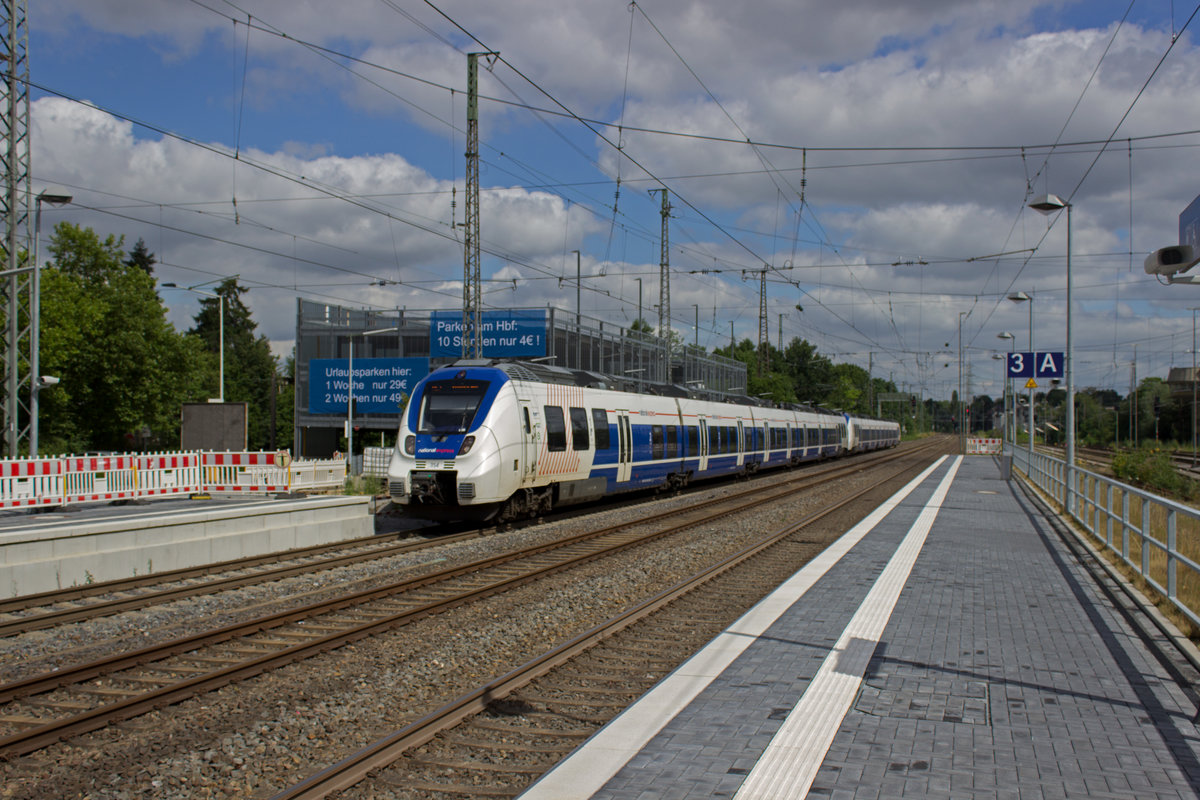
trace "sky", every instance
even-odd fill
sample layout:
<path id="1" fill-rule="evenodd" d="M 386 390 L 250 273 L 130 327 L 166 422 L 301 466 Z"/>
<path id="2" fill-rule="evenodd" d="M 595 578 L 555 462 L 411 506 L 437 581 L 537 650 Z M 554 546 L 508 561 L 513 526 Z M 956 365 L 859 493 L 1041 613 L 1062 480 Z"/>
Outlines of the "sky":
<path id="1" fill-rule="evenodd" d="M 74 195 L 66 208 L 43 207 L 42 253 L 55 223 L 69 221 L 149 247 L 159 282 L 205 288 L 236 274 L 261 332 L 281 356 L 294 347 L 297 298 L 352 307 L 417 310 L 462 307 L 467 54 L 488 52 L 479 69 L 480 221 L 485 308 L 576 307 L 576 273 L 583 316 L 619 324 L 658 320 L 662 188 L 668 189 L 671 328 L 708 349 L 759 335 L 760 284 L 765 269 L 770 341 L 806 339 L 834 361 L 857 363 L 906 390 L 945 400 L 958 387 L 960 345 L 972 394 L 1002 395 L 1004 351 L 1066 349 L 1067 213 L 1044 216 L 1026 205 L 1048 192 L 1070 202 L 1076 387 L 1116 388 L 1191 363 L 1200 286 L 1168 285 L 1142 269 L 1147 252 L 1178 243 L 1178 215 L 1200 192 L 1200 105 L 1195 102 L 1197 7 L 1182 1 L 896 0 L 554 0 L 338 0 L 39 0 L 29 3 L 32 188 Z M 175 327 L 191 328 L 199 296 L 162 287 Z M 1005 299 L 1018 291 L 1033 296 L 1032 304 Z"/>

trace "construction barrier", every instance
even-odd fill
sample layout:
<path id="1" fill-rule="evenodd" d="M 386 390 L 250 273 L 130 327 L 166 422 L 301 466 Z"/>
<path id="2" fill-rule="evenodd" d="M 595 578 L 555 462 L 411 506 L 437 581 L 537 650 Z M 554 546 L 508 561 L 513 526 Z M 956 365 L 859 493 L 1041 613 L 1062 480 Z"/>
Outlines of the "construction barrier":
<path id="1" fill-rule="evenodd" d="M 293 461 L 287 451 L 272 452 L 191 452 L 70 456 L 30 459 L 0 459 L 0 509 L 185 496 L 200 493 L 269 493 L 338 488 L 343 485 L 346 477 L 345 461 L 339 460 Z"/>
<path id="2" fill-rule="evenodd" d="M 201 464 L 202 453 L 174 453 L 172 454 L 146 455 L 137 457 L 137 475 L 139 479 L 139 489 L 143 496 L 157 497 L 176 495 L 188 495 L 203 491 Z"/>
<path id="3" fill-rule="evenodd" d="M 63 502 L 65 464 L 63 459 L 51 458 L 0 460 L 0 507 L 22 507 L 58 505 Z"/>
<path id="4" fill-rule="evenodd" d="M 1003 440 L 998 438 L 968 438 L 966 441 L 966 455 L 995 455 L 1001 453 L 1003 446 Z"/>

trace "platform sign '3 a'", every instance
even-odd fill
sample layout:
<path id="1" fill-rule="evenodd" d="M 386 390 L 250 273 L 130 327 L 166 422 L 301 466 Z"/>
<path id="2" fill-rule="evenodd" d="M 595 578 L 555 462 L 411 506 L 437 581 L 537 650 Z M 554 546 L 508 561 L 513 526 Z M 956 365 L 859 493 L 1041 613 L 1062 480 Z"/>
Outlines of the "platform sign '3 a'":
<path id="1" fill-rule="evenodd" d="M 1046 351 L 1044 352 L 1010 352 L 1007 356 L 1007 378 L 1062 378 L 1064 374 L 1064 354 L 1060 351 Z"/>

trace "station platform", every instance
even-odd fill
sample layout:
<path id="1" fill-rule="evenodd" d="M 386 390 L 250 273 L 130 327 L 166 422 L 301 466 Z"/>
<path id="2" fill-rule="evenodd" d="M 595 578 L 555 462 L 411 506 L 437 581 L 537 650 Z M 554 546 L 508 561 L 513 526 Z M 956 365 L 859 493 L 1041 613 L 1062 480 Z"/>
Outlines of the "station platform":
<path id="1" fill-rule="evenodd" d="M 201 500 L 163 499 L 122 506 L 83 506 L 61 510 L 11 511 L 0 514 L 0 597 L 8 598 L 222 562 L 235 559 L 370 536 L 375 529 L 369 496 L 330 495 L 307 497 L 238 497 Z"/>
<path id="2" fill-rule="evenodd" d="M 1195 670 L 1153 625 L 1142 625 L 1139 607 L 1107 578 L 1096 579 L 1084 567 L 1092 557 L 1070 545 L 1016 482 L 1006 482 L 994 457 L 945 457 L 904 488 L 521 795 L 522 800 L 729 798 L 1171 798 L 1200 797 L 1200 745 Z"/>

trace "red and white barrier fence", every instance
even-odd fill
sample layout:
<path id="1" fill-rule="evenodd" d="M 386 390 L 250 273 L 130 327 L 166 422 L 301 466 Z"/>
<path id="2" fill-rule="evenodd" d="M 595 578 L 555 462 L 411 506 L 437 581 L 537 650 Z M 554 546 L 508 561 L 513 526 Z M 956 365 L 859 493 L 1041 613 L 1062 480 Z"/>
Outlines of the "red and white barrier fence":
<path id="1" fill-rule="evenodd" d="M 968 438 L 966 441 L 966 455 L 982 455 L 1001 454 L 1003 446 L 1003 439 L 997 438 Z"/>
<path id="2" fill-rule="evenodd" d="M 274 452 L 182 452 L 158 454 L 44 457 L 33 459 L 0 459 L 0 509 L 180 496 L 198 493 L 269 493 L 342 487 L 346 476 L 345 462 L 341 460 L 292 461 L 288 451 Z"/>

